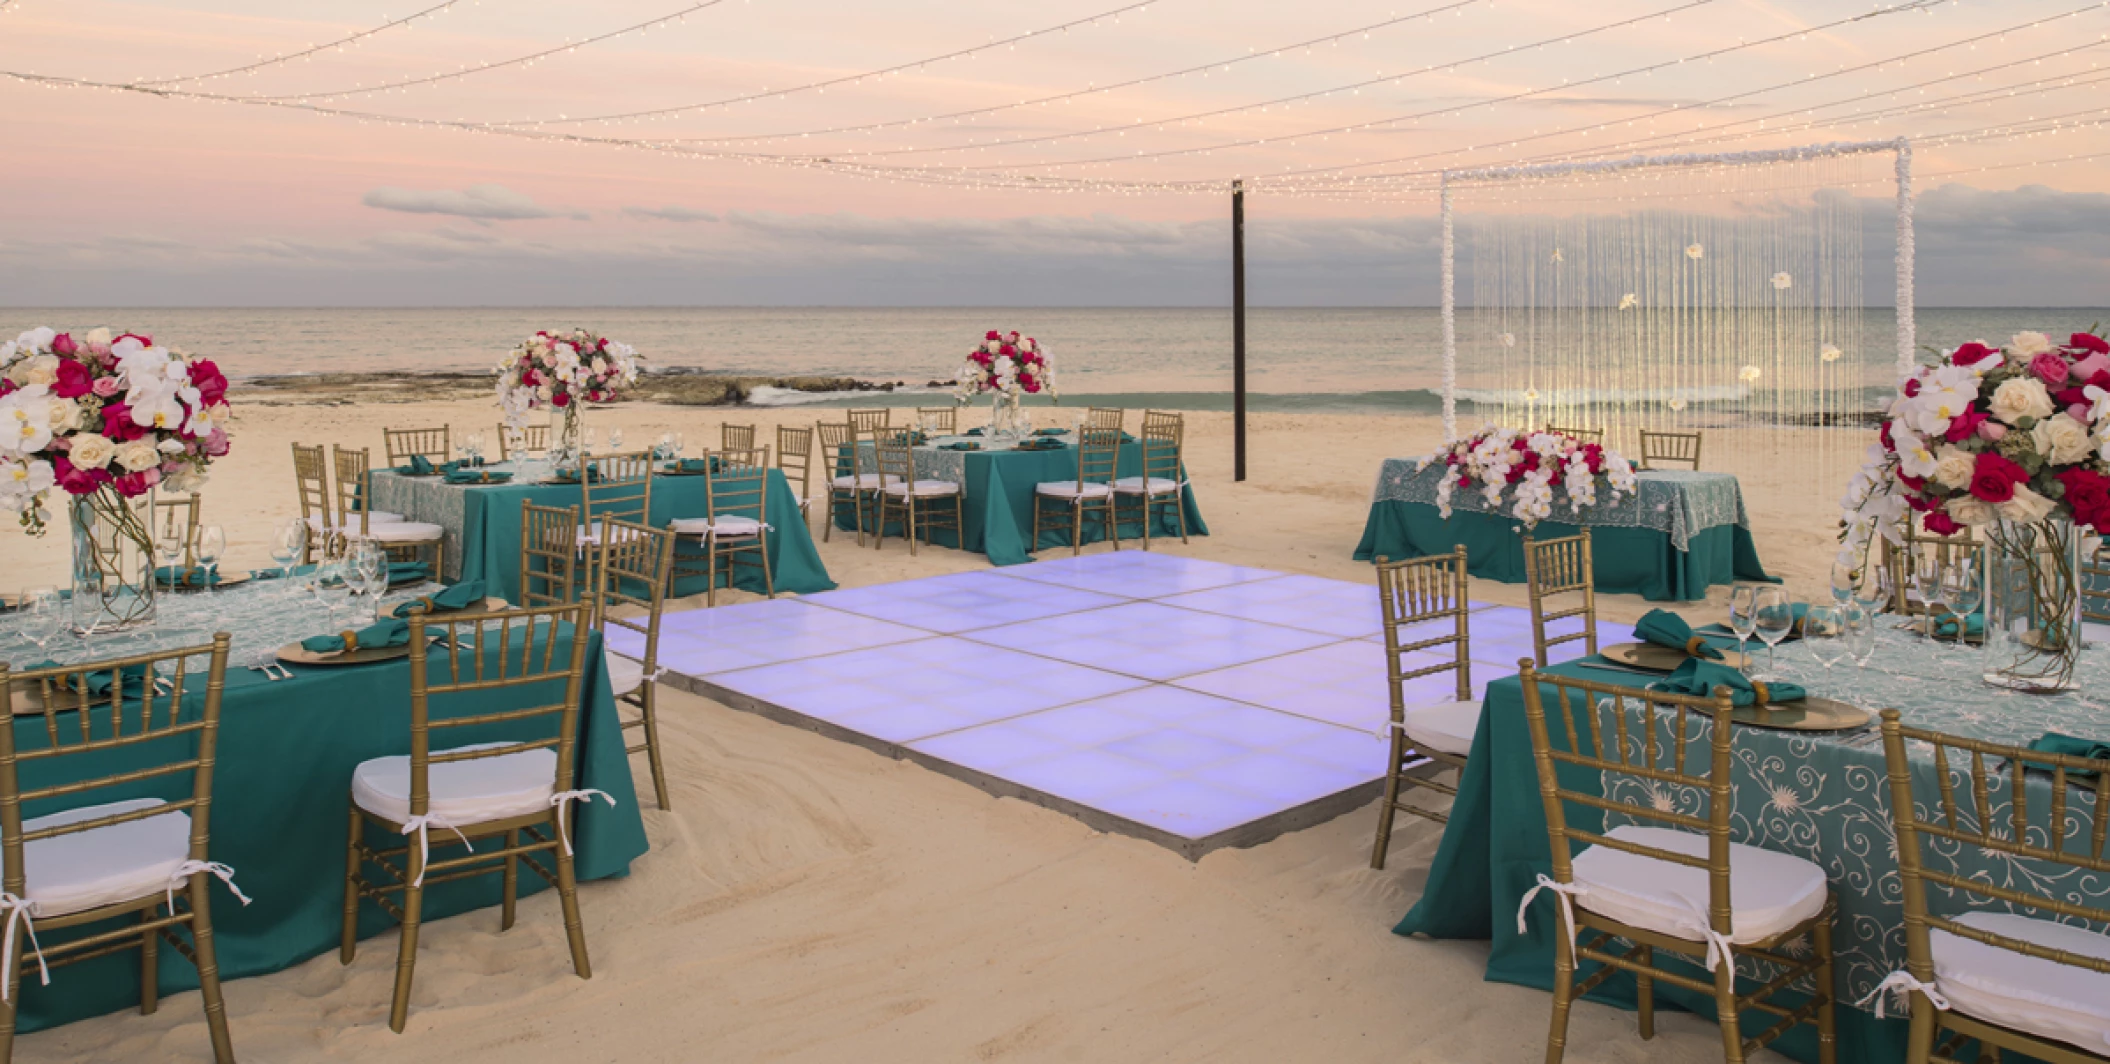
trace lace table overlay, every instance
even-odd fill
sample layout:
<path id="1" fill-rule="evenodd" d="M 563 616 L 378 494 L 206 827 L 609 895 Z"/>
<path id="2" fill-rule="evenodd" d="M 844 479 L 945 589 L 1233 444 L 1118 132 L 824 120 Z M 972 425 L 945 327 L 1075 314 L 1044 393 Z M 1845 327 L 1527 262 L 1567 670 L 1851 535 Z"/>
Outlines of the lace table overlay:
<path id="1" fill-rule="evenodd" d="M 1824 868 L 1839 905 L 1833 934 L 1841 1002 L 1857 1002 L 1905 962 L 1901 885 L 1889 812 L 1889 787 L 1881 742 L 1870 730 L 1850 733 L 1806 733 L 1743 727 L 1734 743 L 1733 840 L 1809 859 Z M 1976 648 L 1935 647 L 1916 634 L 1898 631 L 1884 617 L 1877 649 L 1866 670 L 1848 664 L 1824 670 L 1800 643 L 1779 650 L 1779 673 L 1813 692 L 1870 709 L 1899 708 L 1909 726 L 2011 745 L 2024 746 L 2049 731 L 2110 740 L 2110 704 L 2091 692 L 2110 690 L 2110 649 L 2095 648 L 2082 655 L 2079 691 L 2051 697 L 1996 689 L 1982 682 L 1983 656 Z M 1999 858 L 1944 843 L 1922 848 L 1930 867 L 2011 888 L 2102 906 L 2110 885 L 2101 875 L 2029 859 Z M 1704 816 L 1704 793 L 1623 776 L 1607 778 L 1606 798 Z M 1914 798 L 1924 814 L 1939 813 L 1940 794 L 1930 747 L 1914 748 Z M 2032 841 L 2044 846 L 2051 785 L 2048 775 L 2027 783 Z M 1930 906 L 1938 913 L 2001 907 L 1987 899 L 1928 884 Z M 2013 794 L 2003 770 L 1989 782 L 1989 809 L 1997 823 L 2008 824 Z M 1965 771 L 1969 761 L 1951 752 L 1949 764 L 1965 822 L 1976 824 Z M 2075 818 L 2093 815 L 2093 791 L 2071 786 L 2067 797 Z M 1688 741 L 1688 756 L 1706 747 L 1710 727 L 1703 721 Z M 2088 836 L 2076 823 L 2065 844 L 2076 852 L 2088 850 Z M 1641 728 L 1630 727 L 1630 745 L 1638 751 Z M 1668 748 L 1668 731 L 1659 729 L 1659 751 Z M 1585 671 L 1590 680 L 1613 676 Z M 1607 815 L 1608 829 L 1622 819 Z"/>
<path id="2" fill-rule="evenodd" d="M 1600 485 L 1599 502 L 1577 514 L 1570 511 L 1566 491 L 1556 486 L 1551 521 L 1589 526 L 1650 528 L 1667 534 L 1678 551 L 1688 550 L 1691 537 L 1704 530 L 1727 525 L 1750 527 L 1737 478 L 1731 474 L 1681 471 L 1646 471 L 1637 473 L 1637 492 L 1613 500 L 1610 492 Z M 1434 506 L 1445 466 L 1433 462 L 1427 469 L 1417 469 L 1420 458 L 1394 458 L 1383 462 L 1372 502 L 1396 501 Z M 1515 503 L 1506 495 L 1500 507 L 1490 507 L 1478 489 L 1461 487 L 1452 491 L 1453 510 L 1503 514 Z"/>
<path id="3" fill-rule="evenodd" d="M 940 480 L 965 484 L 965 463 L 968 455 L 977 453 L 992 454 L 1016 450 L 1016 441 L 991 440 L 976 436 L 941 436 L 933 439 L 931 443 L 912 448 L 915 472 L 918 479 Z M 877 471 L 874 446 L 869 440 L 858 443 L 860 471 L 870 474 Z M 949 450 L 940 445 L 956 442 L 973 442 L 980 445 L 978 451 Z"/>
<path id="4" fill-rule="evenodd" d="M 408 477 L 386 470 L 375 470 L 369 475 L 373 494 L 372 509 L 404 515 L 407 520 L 439 525 L 445 530 L 445 563 L 441 578 L 452 581 L 459 578 L 463 547 L 464 514 L 467 492 L 487 485 L 450 484 L 442 476 Z M 487 466 L 493 472 L 519 472 L 514 464 L 501 462 Z M 509 485 L 532 485 L 543 481 L 514 479 Z"/>

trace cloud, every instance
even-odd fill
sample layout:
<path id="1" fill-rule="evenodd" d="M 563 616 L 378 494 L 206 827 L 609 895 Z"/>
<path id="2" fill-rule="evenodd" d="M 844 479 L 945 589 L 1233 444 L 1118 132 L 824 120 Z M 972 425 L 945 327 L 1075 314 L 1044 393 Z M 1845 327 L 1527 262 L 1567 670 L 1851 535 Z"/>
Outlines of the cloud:
<path id="1" fill-rule="evenodd" d="M 658 208 L 640 207 L 625 207 L 623 213 L 633 217 L 683 223 L 702 222 L 715 222 L 720 219 L 715 213 L 670 205 Z"/>
<path id="2" fill-rule="evenodd" d="M 373 188 L 361 200 L 367 207 L 406 213 L 451 215 L 480 221 L 554 218 L 589 219 L 588 213 L 541 206 L 525 195 L 498 184 L 477 184 L 462 190 L 424 190 L 385 186 Z"/>

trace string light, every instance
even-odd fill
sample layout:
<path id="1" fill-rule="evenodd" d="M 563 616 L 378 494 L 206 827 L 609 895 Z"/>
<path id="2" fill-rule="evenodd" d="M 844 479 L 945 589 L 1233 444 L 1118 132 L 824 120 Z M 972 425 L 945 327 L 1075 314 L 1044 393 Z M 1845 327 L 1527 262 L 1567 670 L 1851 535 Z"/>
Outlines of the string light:
<path id="1" fill-rule="evenodd" d="M 448 11 L 461 0 L 444 0 L 439 3 L 405 17 L 389 20 L 375 27 L 322 44 L 283 54 L 248 64 L 208 73 L 156 80 L 139 80 L 136 84 L 157 86 L 218 79 L 243 74 L 251 74 L 266 68 L 333 50 L 339 50 L 389 30 L 407 26 L 420 19 Z M 4 7 L 9 0 L 0 0 L 0 7 Z"/>

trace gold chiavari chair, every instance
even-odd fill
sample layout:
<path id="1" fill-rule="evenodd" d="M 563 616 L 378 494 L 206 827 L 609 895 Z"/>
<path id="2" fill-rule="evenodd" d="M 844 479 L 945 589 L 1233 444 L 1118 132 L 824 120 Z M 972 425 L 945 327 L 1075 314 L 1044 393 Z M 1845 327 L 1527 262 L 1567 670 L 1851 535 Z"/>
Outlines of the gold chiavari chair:
<path id="1" fill-rule="evenodd" d="M 1527 533 L 1523 538 L 1529 601 L 1532 620 L 1535 659 L 1541 669 L 1550 664 L 1549 653 L 1557 645 L 1578 640 L 1584 641 L 1586 654 L 1595 655 L 1598 649 L 1594 589 L 1593 563 L 1590 531 L 1586 528 L 1575 536 L 1536 541 Z M 1559 595 L 1578 594 L 1581 604 L 1548 613 L 1547 600 Z M 1581 627 L 1576 631 L 1549 637 L 1549 624 L 1581 617 Z"/>
<path id="2" fill-rule="evenodd" d="M 848 410 L 848 420 L 861 438 L 869 439 L 879 430 L 890 427 L 891 408 L 863 408 Z"/>
<path id="3" fill-rule="evenodd" d="M 437 464 L 448 461 L 452 456 L 451 429 L 448 425 L 434 428 L 402 429 L 384 429 L 385 452 L 388 466 L 401 466 L 413 456 L 423 456 Z"/>
<path id="4" fill-rule="evenodd" d="M 372 497 L 368 450 L 364 448 L 350 449 L 333 445 L 339 520 L 336 527 L 347 535 L 370 538 L 380 543 L 393 560 L 428 560 L 432 579 L 441 579 L 445 550 L 445 529 L 437 524 L 404 520 L 386 521 L 384 517 L 394 517 L 367 510 L 367 501 Z"/>
<path id="5" fill-rule="evenodd" d="M 1040 533 L 1044 514 L 1070 525 L 1073 556 L 1081 554 L 1084 519 L 1088 511 L 1098 516 L 1107 538 L 1118 552 L 1112 483 L 1115 478 L 1120 444 L 1121 430 L 1086 426 L 1076 440 L 1077 474 L 1075 480 L 1038 483 L 1035 488 L 1033 534 L 1028 550 L 1037 551 L 1040 546 Z"/>
<path id="6" fill-rule="evenodd" d="M 773 571 L 769 556 L 767 513 L 769 487 L 766 449 L 720 453 L 720 470 L 706 478 L 706 517 L 676 519 L 670 526 L 677 537 L 692 538 L 703 547 L 701 554 L 682 553 L 678 544 L 673 566 L 674 577 L 703 576 L 708 578 L 707 607 L 714 606 L 721 573 L 728 588 L 733 587 L 738 565 L 759 565 L 768 597 L 774 598 Z"/>
<path id="7" fill-rule="evenodd" d="M 2104 550 L 2099 548 L 2094 552 L 2083 556 L 2081 567 L 2081 608 L 2084 622 L 2110 625 L 2110 560 L 2106 560 Z"/>
<path id="8" fill-rule="evenodd" d="M 346 965 L 354 959 L 360 898 L 368 898 L 400 923 L 401 932 L 390 1027 L 400 1034 L 406 1023 L 426 885 L 503 872 L 501 929 L 511 929 L 515 916 L 519 868 L 524 865 L 557 889 L 576 975 L 590 979 L 591 972 L 577 899 L 567 805 L 603 792 L 574 789 L 574 755 L 589 628 L 586 607 L 572 606 L 490 613 L 455 620 L 415 613 L 410 619 L 411 646 L 429 646 L 428 631 L 441 635 L 452 652 L 411 654 L 409 753 L 364 761 L 353 769 L 340 959 Z M 560 701 L 491 712 L 448 712 L 452 707 L 487 704 L 511 691 L 545 691 L 561 683 Z M 458 728 L 486 732 L 495 726 L 534 738 L 446 747 L 444 734 Z M 430 849 L 449 845 L 456 837 L 472 847 L 478 839 L 503 839 L 499 848 L 478 847 L 462 856 L 432 860 Z M 379 849 L 366 841 L 369 824 L 403 844 Z M 365 868 L 378 865 L 386 875 L 369 880 Z M 547 869 L 535 854 L 548 854 L 556 869 Z"/>
<path id="9" fill-rule="evenodd" d="M 178 540 L 183 544 L 182 569 L 187 570 L 196 565 L 195 554 L 200 528 L 201 498 L 194 493 L 184 497 L 158 498 L 153 503 L 155 514 L 154 524 L 157 540 Z"/>
<path id="10" fill-rule="evenodd" d="M 1143 549 L 1149 550 L 1154 524 L 1160 510 L 1168 508 L 1176 521 L 1182 544 L 1188 542 L 1183 499 L 1186 484 L 1183 461 L 1183 418 L 1178 413 L 1146 411 L 1140 444 L 1142 475 L 1116 479 L 1113 483 L 1116 499 L 1116 529 L 1123 500 L 1133 500 L 1141 523 Z"/>
<path id="11" fill-rule="evenodd" d="M 518 605 L 529 607 L 568 605 L 576 600 L 575 585 L 579 564 L 579 510 L 574 507 L 544 507 L 522 500 L 522 542 Z"/>
<path id="12" fill-rule="evenodd" d="M 2052 884 L 2068 870 L 2099 879 L 2110 872 L 2105 855 L 2106 827 L 2110 827 L 2110 760 L 2069 756 L 1989 743 L 1901 725 L 1898 711 L 1886 708 L 1880 715 L 1903 900 L 1907 967 L 1878 985 L 1874 998 L 1896 987 L 1909 994 L 1912 1015 L 1906 1062 L 1952 1062 L 1960 1042 L 1978 1041 L 1976 1060 L 1998 1060 L 2003 1049 L 2055 1064 L 2110 1061 L 2098 987 L 2110 969 L 2110 937 L 2090 929 L 2110 921 L 2110 906 L 2084 904 L 2085 891 L 2024 890 L 2029 884 Z M 1907 741 L 1928 744 L 1939 809 L 1916 795 Z M 1939 890 L 1951 913 L 1983 898 L 2008 910 L 1937 915 L 1929 901 L 1929 886 Z M 1982 862 L 2002 869 L 2028 865 L 2031 874 L 1998 879 L 1964 874 L 1965 865 Z M 2044 812 L 2042 824 L 2031 824 L 2031 785 Z M 2033 910 L 2059 919 L 2027 917 L 2017 910 Z M 1958 791 L 1970 794 L 1967 809 Z"/>
<path id="13" fill-rule="evenodd" d="M 1087 427 L 1099 429 L 1111 429 L 1117 432 L 1123 430 L 1125 418 L 1125 409 L 1119 408 L 1092 407 L 1087 410 Z"/>
<path id="14" fill-rule="evenodd" d="M 721 445 L 723 450 L 747 450 L 755 447 L 756 427 L 752 425 L 734 425 L 729 423 L 721 425 Z"/>
<path id="15" fill-rule="evenodd" d="M 880 482 L 876 466 L 876 451 L 868 455 L 858 446 L 860 435 L 852 423 L 817 423 L 816 430 L 823 459 L 830 471 L 828 505 L 823 526 L 823 543 L 828 542 L 842 506 L 849 506 L 855 519 L 858 546 L 863 546 L 866 523 L 866 502 L 869 497 L 875 501 Z"/>
<path id="16" fill-rule="evenodd" d="M 549 448 L 549 426 L 545 424 L 523 426 L 516 431 L 501 421 L 496 437 L 499 441 L 501 461 L 510 461 L 516 453 L 524 456 L 544 456 Z M 510 442 L 514 431 L 519 432 L 523 444 L 517 453 L 512 448 Z"/>
<path id="17" fill-rule="evenodd" d="M 152 1014 L 158 1007 L 158 948 L 163 939 L 196 966 L 214 1057 L 223 1064 L 234 1061 L 214 947 L 209 882 L 218 875 L 239 898 L 230 869 L 209 863 L 209 824 L 215 753 L 230 635 L 217 632 L 210 644 L 83 664 L 10 672 L 0 665 L 0 873 L 10 925 L 19 918 L 26 936 L 9 935 L 4 955 L 6 995 L 0 995 L 0 1062 L 11 1060 L 23 964 L 33 959 L 48 981 L 48 968 L 130 949 L 141 951 L 141 1013 Z M 139 780 L 187 776 L 188 796 L 178 800 L 143 797 L 81 805 L 25 820 L 23 805 L 124 790 L 134 794 Z M 110 925 L 76 938 L 40 948 L 35 935 L 94 925 Z M 18 707 L 33 707 L 44 727 L 18 726 Z M 63 774 L 70 782 L 23 787 L 23 776 L 42 782 Z"/>
<path id="18" fill-rule="evenodd" d="M 957 433 L 958 405 L 934 408 L 917 408 L 919 426 L 926 422 L 934 426 L 934 430 L 942 434 L 951 435 Z"/>
<path id="19" fill-rule="evenodd" d="M 1952 536 L 1937 535 L 1922 528 L 1918 515 L 1914 515 L 1904 524 L 1901 543 L 1881 542 L 1883 562 L 1891 588 L 1889 612 L 1901 615 L 1920 615 L 1928 612 L 1928 607 L 1915 592 L 1915 570 L 1920 559 L 1930 558 L 1945 569 L 1963 560 L 1974 559 L 1981 545 L 1973 528 L 1965 527 Z"/>
<path id="20" fill-rule="evenodd" d="M 810 529 L 810 505 L 814 500 L 812 493 L 812 476 L 814 429 L 779 426 L 777 430 L 777 467 L 795 494 L 803 518 L 807 520 Z"/>
<path id="21" fill-rule="evenodd" d="M 1641 449 L 1641 468 L 1645 470 L 1662 468 L 1662 462 L 1686 463 L 1693 471 L 1698 471 L 1703 434 L 1699 432 L 1665 432 L 1640 429 L 1639 434 Z"/>
<path id="22" fill-rule="evenodd" d="M 657 805 L 664 810 L 671 807 L 657 728 L 656 703 L 660 625 L 671 569 L 676 535 L 673 531 L 613 520 L 609 526 L 622 532 L 600 548 L 599 578 L 593 610 L 604 639 L 604 662 L 617 703 L 638 710 L 639 717 L 622 719 L 622 730 L 642 730 L 643 743 L 626 747 L 627 754 L 646 753 Z M 642 640 L 636 656 L 614 650 L 607 641 L 612 629 L 622 629 Z"/>
<path id="23" fill-rule="evenodd" d="M 1527 720 L 1551 848 L 1552 871 L 1519 902 L 1520 922 L 1541 889 L 1554 893 L 1556 919 L 1554 998 L 1546 1061 L 1555 1064 L 1563 1058 L 1571 1003 L 1622 970 L 1637 977 L 1639 1034 L 1646 1040 L 1654 1035 L 1654 983 L 1659 980 L 1714 998 L 1727 1062 L 1737 1064 L 1800 1023 L 1815 1024 L 1820 1064 L 1837 1062 L 1831 924 L 1835 907 L 1822 867 L 1802 858 L 1731 842 L 1733 703 L 1725 687 L 1706 698 L 1595 683 L 1539 671 L 1528 658 L 1519 662 Z M 1736 984 L 1736 959 L 1748 955 L 1774 966 L 1766 983 L 1741 995 Z M 1712 975 L 1704 980 L 1655 965 L 1657 949 L 1697 959 Z M 1751 1039 L 1744 1038 L 1739 1018 L 1746 1009 L 1782 1018 Z M 1704 812 L 1657 805 L 1649 796 L 1669 791 L 1705 800 Z M 1569 806 L 1580 808 L 1579 823 L 1632 819 L 1599 833 L 1569 823 Z M 1808 999 L 1793 1007 L 1772 1000 L 1783 990 L 1804 988 Z M 1548 719 L 1562 723 L 1561 743 L 1556 747 Z M 1568 784 L 1586 772 L 1590 781 L 1580 790 Z M 1585 961 L 1600 967 L 1577 982 Z M 1615 939 L 1633 944 L 1617 951 Z"/>
<path id="24" fill-rule="evenodd" d="M 576 551 L 584 565 L 584 587 L 589 590 L 597 585 L 596 566 L 597 550 L 612 534 L 606 526 L 612 521 L 650 525 L 653 461 L 649 450 L 597 456 L 592 459 L 590 474 L 581 478 L 582 502 Z"/>
<path id="25" fill-rule="evenodd" d="M 1582 442 L 1603 445 L 1604 430 L 1578 427 L 1562 427 L 1548 424 L 1544 430 L 1550 433 L 1564 434 L 1575 438 Z"/>
<path id="26" fill-rule="evenodd" d="M 292 450 L 302 517 L 308 529 L 308 540 L 303 549 L 302 564 L 312 564 L 325 545 L 339 531 L 339 514 L 329 481 L 328 460 L 324 446 L 308 447 L 294 443 Z M 371 510 L 366 516 L 376 523 L 397 523 L 403 521 L 403 515 Z"/>
<path id="27" fill-rule="evenodd" d="M 912 556 L 916 554 L 919 535 L 928 542 L 934 529 L 951 529 L 958 536 L 963 534 L 964 507 L 962 486 L 956 482 L 933 479 L 917 479 L 914 466 L 914 453 L 909 430 L 891 429 L 883 431 L 875 442 L 881 483 L 875 526 L 874 549 L 883 546 L 890 512 L 900 519 Z"/>
<path id="28" fill-rule="evenodd" d="M 1468 579 L 1465 547 L 1457 546 L 1452 554 L 1394 562 L 1378 556 L 1375 567 L 1381 604 L 1391 708 L 1391 751 L 1371 867 L 1384 868 L 1396 812 L 1403 811 L 1441 823 L 1448 822 L 1446 813 L 1403 801 L 1402 788 L 1417 787 L 1456 797 L 1457 787 L 1408 772 L 1422 757 L 1463 772 L 1480 716 L 1480 704 L 1471 698 Z M 1456 700 L 1407 706 L 1405 682 L 1448 671 L 1455 673 Z M 1419 662 L 1442 652 L 1448 643 L 1451 660 L 1424 666 Z M 1416 655 L 1411 669 L 1403 656 Z M 1427 636 L 1405 643 L 1402 636 Z"/>

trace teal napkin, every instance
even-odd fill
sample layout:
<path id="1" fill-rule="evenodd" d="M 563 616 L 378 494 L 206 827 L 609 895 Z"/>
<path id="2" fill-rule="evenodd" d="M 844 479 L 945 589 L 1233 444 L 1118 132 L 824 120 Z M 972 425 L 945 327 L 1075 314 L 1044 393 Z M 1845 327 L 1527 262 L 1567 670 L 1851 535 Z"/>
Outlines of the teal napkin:
<path id="1" fill-rule="evenodd" d="M 391 586 L 430 579 L 430 569 L 428 564 L 423 562 L 391 562 L 389 566 L 389 582 Z"/>
<path id="2" fill-rule="evenodd" d="M 1941 615 L 1934 623 L 1935 632 L 1938 637 L 1956 637 L 1958 630 L 1957 615 L 1951 611 Z M 1964 634 L 1966 638 L 1976 638 L 1984 636 L 1984 613 L 1975 612 L 1968 615 L 1964 623 Z"/>
<path id="3" fill-rule="evenodd" d="M 392 612 L 396 618 L 407 618 L 415 614 L 433 614 L 457 611 L 482 602 L 485 597 L 485 585 L 483 580 L 469 580 L 453 585 L 433 594 L 400 605 Z"/>
<path id="4" fill-rule="evenodd" d="M 215 585 L 221 580 L 215 566 L 195 566 L 187 568 L 179 566 L 163 566 L 155 568 L 154 579 L 158 585 L 166 587 L 202 587 Z"/>
<path id="5" fill-rule="evenodd" d="M 349 649 L 405 646 L 409 640 L 409 624 L 402 619 L 390 618 L 350 633 L 353 645 Z M 345 633 L 331 635 L 321 635 L 301 640 L 302 648 L 314 653 L 334 653 L 348 650 Z"/>
<path id="6" fill-rule="evenodd" d="M 1060 449 L 1065 449 L 1068 445 L 1061 440 L 1036 438 L 1015 445 L 1014 450 L 1031 451 L 1048 451 Z"/>
<path id="7" fill-rule="evenodd" d="M 2110 759 L 2110 744 L 2102 741 L 2084 739 L 2049 731 L 2028 745 L 2028 749 L 2045 753 L 2100 760 Z M 2094 779 L 2096 772 L 2069 770 L 2069 777 Z"/>
<path id="8" fill-rule="evenodd" d="M 1749 706 L 1759 701 L 1756 685 L 1736 669 L 1698 658 L 1689 658 L 1663 681 L 1650 685 L 1650 689 L 1693 696 L 1711 697 L 1713 689 L 1719 685 L 1730 688 L 1734 705 Z M 1796 684 L 1782 682 L 1762 685 L 1766 690 L 1767 701 L 1775 704 L 1799 700 L 1806 697 L 1806 692 Z"/>
<path id="9" fill-rule="evenodd" d="M 113 673 L 108 669 L 70 674 L 70 678 L 81 686 L 91 698 L 105 697 L 109 694 L 113 680 Z M 145 666 L 131 666 L 122 670 L 124 689 L 127 696 L 143 693 L 145 685 Z M 58 661 L 46 660 L 26 667 L 32 670 L 60 667 Z"/>
<path id="10" fill-rule="evenodd" d="M 675 463 L 675 467 L 678 471 L 686 473 L 714 473 L 720 470 L 720 460 L 716 456 L 705 459 L 685 459 Z"/>
<path id="11" fill-rule="evenodd" d="M 404 465 L 395 467 L 393 471 L 402 474 L 421 476 L 429 475 L 435 472 L 435 467 L 428 457 L 421 455 L 412 455 L 408 463 Z"/>
<path id="12" fill-rule="evenodd" d="M 304 565 L 282 568 L 276 567 L 254 570 L 251 575 L 255 580 L 266 580 L 311 574 L 317 566 L 311 565 Z"/>
<path id="13" fill-rule="evenodd" d="M 1066 434 L 1069 430 L 1058 427 L 1045 427 L 1034 430 L 1034 435 L 1039 436 L 1054 436 Z"/>
<path id="14" fill-rule="evenodd" d="M 980 449 L 980 444 L 974 441 L 962 440 L 939 445 L 939 449 L 955 451 L 976 451 Z"/>
<path id="15" fill-rule="evenodd" d="M 1677 614 L 1661 609 L 1653 609 L 1638 621 L 1634 627 L 1635 634 L 1649 643 L 1682 651 L 1689 655 L 1718 661 L 1722 659 L 1722 652 L 1695 636 L 1689 623 Z"/>
<path id="16" fill-rule="evenodd" d="M 486 471 L 474 468 L 458 468 L 447 471 L 445 475 L 446 482 L 452 484 L 497 484 L 510 481 L 513 473 L 500 471 Z"/>
<path id="17" fill-rule="evenodd" d="M 968 436 L 979 436 L 983 435 L 985 431 L 984 427 L 978 427 L 969 428 L 964 434 Z"/>

